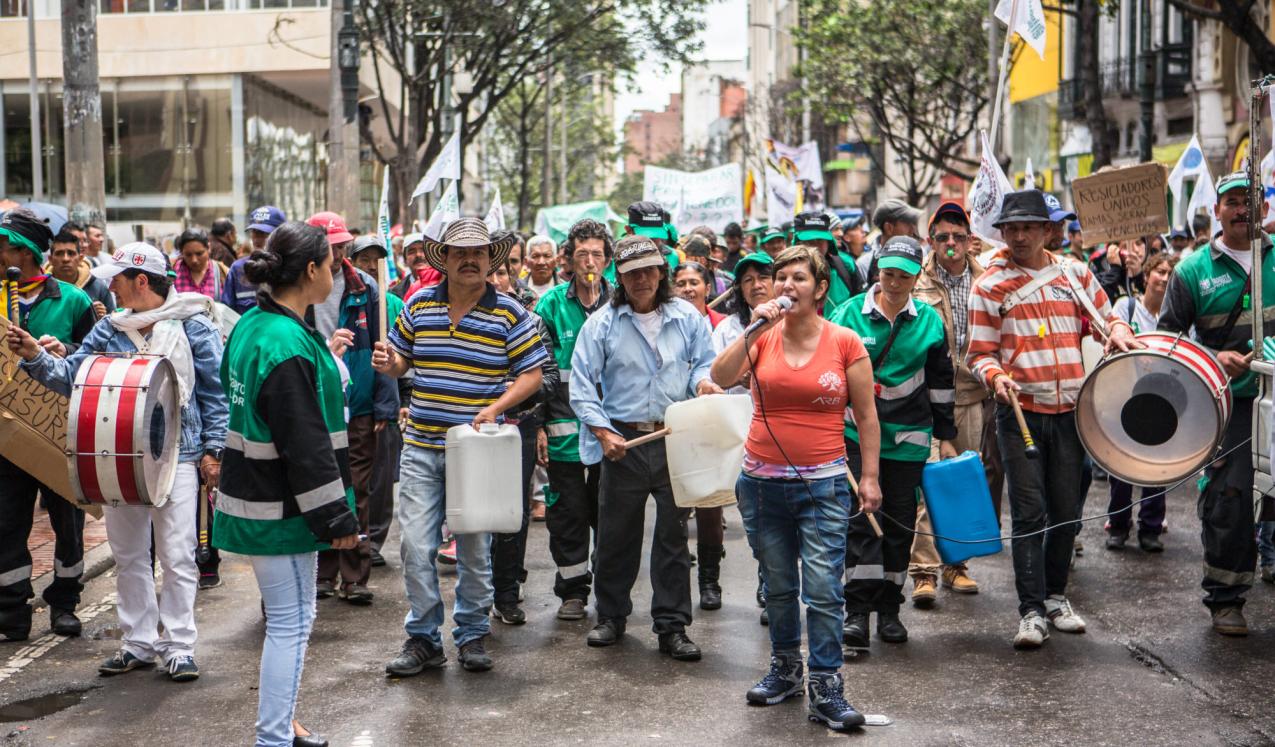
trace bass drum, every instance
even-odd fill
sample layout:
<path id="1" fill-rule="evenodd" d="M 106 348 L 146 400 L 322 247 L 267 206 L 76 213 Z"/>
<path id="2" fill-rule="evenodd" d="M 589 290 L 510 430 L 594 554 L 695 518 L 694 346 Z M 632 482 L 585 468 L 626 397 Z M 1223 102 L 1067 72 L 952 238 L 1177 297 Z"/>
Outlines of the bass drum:
<path id="1" fill-rule="evenodd" d="M 1225 370 L 1208 350 L 1181 336 L 1155 332 L 1136 335 L 1148 348 L 1110 355 L 1101 361 L 1085 379 L 1077 399 L 1076 426 L 1080 439 L 1093 460 L 1112 475 L 1128 483 L 1144 486 L 1161 486 L 1183 480 L 1201 469 L 1213 456 L 1224 435 L 1233 406 Z"/>
<path id="2" fill-rule="evenodd" d="M 67 429 L 67 455 L 72 484 L 80 504 L 162 506 L 168 499 L 173 486 L 178 459 L 180 436 L 179 388 L 174 368 L 166 358 L 156 356 L 92 355 L 80 366 L 73 386 Z"/>

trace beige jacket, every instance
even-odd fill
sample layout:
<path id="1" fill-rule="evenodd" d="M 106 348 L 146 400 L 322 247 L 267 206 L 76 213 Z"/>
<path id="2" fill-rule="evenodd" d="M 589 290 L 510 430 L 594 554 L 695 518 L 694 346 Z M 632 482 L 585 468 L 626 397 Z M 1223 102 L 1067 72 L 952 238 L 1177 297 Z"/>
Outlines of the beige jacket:
<path id="1" fill-rule="evenodd" d="M 966 364 L 966 355 L 969 343 L 968 333 L 964 348 L 958 350 L 953 329 L 952 301 L 947 288 L 938 277 L 936 252 L 931 252 L 926 259 L 914 290 L 915 297 L 933 307 L 942 317 L 955 370 L 955 403 L 960 406 L 981 402 L 990 395 Z M 975 281 L 985 270 L 972 255 L 967 255 L 967 263 Z M 968 297 L 955 302 L 968 306 Z"/>

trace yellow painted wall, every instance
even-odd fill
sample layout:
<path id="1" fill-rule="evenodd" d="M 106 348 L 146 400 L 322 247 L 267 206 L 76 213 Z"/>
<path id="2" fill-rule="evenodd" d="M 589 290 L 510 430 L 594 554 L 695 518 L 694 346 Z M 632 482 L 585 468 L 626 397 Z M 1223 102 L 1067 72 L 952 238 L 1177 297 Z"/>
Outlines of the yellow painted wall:
<path id="1" fill-rule="evenodd" d="M 1046 52 L 1043 60 L 1036 54 L 1035 50 L 1027 46 L 1014 37 L 1014 49 L 1011 55 L 1012 66 L 1009 73 L 1008 90 L 1009 102 L 1015 103 L 1056 91 L 1059 83 L 1060 58 L 1062 46 L 1061 33 L 1061 14 L 1056 11 L 1045 10 L 1044 14 L 1048 30 Z"/>

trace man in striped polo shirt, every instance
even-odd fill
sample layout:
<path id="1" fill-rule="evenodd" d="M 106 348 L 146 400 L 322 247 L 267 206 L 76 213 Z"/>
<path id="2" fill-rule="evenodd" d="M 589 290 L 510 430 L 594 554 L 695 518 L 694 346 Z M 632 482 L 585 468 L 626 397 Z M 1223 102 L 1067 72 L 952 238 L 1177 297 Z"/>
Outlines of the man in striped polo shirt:
<path id="1" fill-rule="evenodd" d="M 441 241 L 425 240 L 426 261 L 445 276 L 444 282 L 413 294 L 389 330 L 388 343 L 376 343 L 372 366 L 395 378 L 412 369 L 414 375 L 409 411 L 410 422 L 402 455 L 399 518 L 402 535 L 403 574 L 410 610 L 404 625 L 408 636 L 400 654 L 385 666 L 389 675 L 408 676 L 445 663 L 440 630 L 444 615 L 435 559 L 441 540 L 441 526 L 445 516 L 445 438 L 449 427 L 498 422 L 504 412 L 536 393 L 541 387 L 541 365 L 549 358 L 531 317 L 514 298 L 498 293 L 487 277 L 505 261 L 513 242 L 509 235 L 494 242 L 481 218 L 462 218 L 448 225 Z M 469 671 L 486 671 L 493 666 L 482 642 L 490 630 L 489 611 L 494 599 L 491 568 L 491 534 L 457 534 L 458 573 L 453 634 L 462 666 Z M 496 468 L 515 469 L 514 465 L 492 465 Z"/>
<path id="2" fill-rule="evenodd" d="M 1076 430 L 1073 411 L 1084 376 L 1080 344 L 1084 314 L 1101 316 L 1109 332 L 1107 350 L 1141 347 L 1129 325 L 1115 315 L 1103 290 L 1086 265 L 1058 258 L 1043 248 L 1050 229 L 1050 214 L 1043 195 L 1035 189 L 1006 194 L 996 223 L 1009 247 L 995 254 L 971 290 L 969 309 L 969 340 L 967 358 L 970 369 L 997 398 L 998 442 L 1007 476 L 1013 535 L 1023 535 L 1078 518 L 1083 501 L 1081 474 L 1084 452 Z M 1013 645 L 1022 649 L 1038 649 L 1049 636 L 1049 625 L 1060 631 L 1083 634 L 1085 626 L 1064 595 L 1077 526 L 1070 525 L 1011 542 L 1021 621 Z M 1018 397 L 1031 435 L 1041 452 L 1039 459 L 1029 461 L 1010 401 Z"/>

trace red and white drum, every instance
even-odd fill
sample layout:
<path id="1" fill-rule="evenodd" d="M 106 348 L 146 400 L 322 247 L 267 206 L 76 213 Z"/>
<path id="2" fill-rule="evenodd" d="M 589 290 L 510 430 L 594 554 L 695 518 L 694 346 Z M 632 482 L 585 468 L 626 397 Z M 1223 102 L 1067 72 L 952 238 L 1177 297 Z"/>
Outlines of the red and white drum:
<path id="1" fill-rule="evenodd" d="M 1224 435 L 1233 408 L 1228 376 L 1211 352 L 1183 336 L 1150 331 L 1136 336 L 1148 348 L 1106 356 L 1085 379 L 1077 399 L 1076 425 L 1080 439 L 1094 461 L 1111 474 L 1128 483 L 1146 486 L 1166 485 L 1186 478 L 1201 469 L 1213 456 Z"/>
<path id="2" fill-rule="evenodd" d="M 90 355 L 78 370 L 71 397 L 67 433 L 67 457 L 76 499 L 80 504 L 161 506 L 167 501 L 173 485 L 178 458 L 180 435 L 179 387 L 174 368 L 165 357 L 139 355 Z"/>

